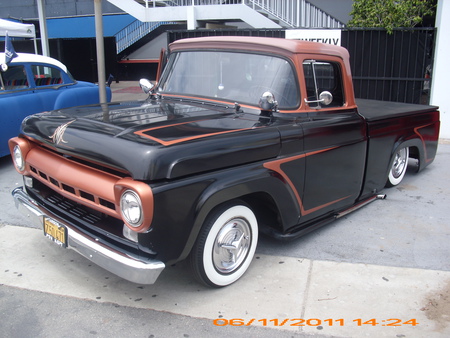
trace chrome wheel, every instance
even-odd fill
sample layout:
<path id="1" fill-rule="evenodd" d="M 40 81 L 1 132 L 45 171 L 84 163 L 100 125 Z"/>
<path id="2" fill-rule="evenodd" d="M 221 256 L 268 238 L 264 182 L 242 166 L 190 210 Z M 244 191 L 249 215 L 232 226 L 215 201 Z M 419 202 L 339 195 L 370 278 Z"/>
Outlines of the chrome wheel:
<path id="1" fill-rule="evenodd" d="M 390 171 L 388 177 L 388 186 L 394 186 L 399 184 L 402 180 L 406 172 L 407 166 L 408 165 L 409 149 L 408 147 L 404 147 L 397 150 L 397 151 L 394 155 Z"/>
<path id="2" fill-rule="evenodd" d="M 250 248 L 251 240 L 251 232 L 249 224 L 245 219 L 237 218 L 238 219 L 233 219 L 223 226 L 217 236 L 214 244 L 213 253 L 212 252 L 214 266 L 219 273 L 226 274 L 232 272 L 237 269 L 246 257 Z"/>

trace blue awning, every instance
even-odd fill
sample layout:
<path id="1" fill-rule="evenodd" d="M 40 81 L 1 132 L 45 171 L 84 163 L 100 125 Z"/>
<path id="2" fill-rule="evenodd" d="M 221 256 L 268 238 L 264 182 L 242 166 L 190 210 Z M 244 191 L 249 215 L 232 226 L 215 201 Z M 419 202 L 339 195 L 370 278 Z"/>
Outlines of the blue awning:
<path id="1" fill-rule="evenodd" d="M 85 16 L 83 17 L 73 17 L 61 18 L 47 19 L 48 38 L 95 38 L 95 16 Z M 115 35 L 119 31 L 137 19 L 127 14 L 121 14 L 119 15 L 103 15 L 103 27 L 104 37 L 110 37 Z"/>

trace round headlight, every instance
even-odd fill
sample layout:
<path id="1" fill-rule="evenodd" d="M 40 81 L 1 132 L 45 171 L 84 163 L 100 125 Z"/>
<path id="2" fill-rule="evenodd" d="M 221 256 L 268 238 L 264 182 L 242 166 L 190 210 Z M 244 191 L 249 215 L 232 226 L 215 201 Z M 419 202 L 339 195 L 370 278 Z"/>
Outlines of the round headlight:
<path id="1" fill-rule="evenodd" d="M 121 212 L 125 220 L 130 226 L 134 227 L 138 227 L 142 224 L 143 220 L 143 213 L 142 204 L 140 199 L 137 193 L 131 190 L 127 190 L 121 195 L 120 204 Z"/>
<path id="2" fill-rule="evenodd" d="M 16 166 L 19 171 L 23 171 L 25 168 L 25 162 L 23 157 L 22 152 L 19 145 L 16 145 L 13 150 L 13 160 Z"/>

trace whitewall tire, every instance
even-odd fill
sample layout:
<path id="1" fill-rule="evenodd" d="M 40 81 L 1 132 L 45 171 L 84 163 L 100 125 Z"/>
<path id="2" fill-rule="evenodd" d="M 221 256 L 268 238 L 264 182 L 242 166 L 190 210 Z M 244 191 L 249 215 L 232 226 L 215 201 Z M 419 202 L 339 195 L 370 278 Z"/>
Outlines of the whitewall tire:
<path id="1" fill-rule="evenodd" d="M 253 258 L 256 249 L 258 238 L 258 225 L 256 217 L 250 208 L 243 203 L 236 202 L 232 204 L 228 203 L 217 209 L 210 214 L 200 232 L 196 242 L 192 250 L 190 258 L 192 269 L 197 280 L 206 285 L 214 287 L 221 287 L 229 285 L 233 283 L 241 277 L 247 270 Z"/>

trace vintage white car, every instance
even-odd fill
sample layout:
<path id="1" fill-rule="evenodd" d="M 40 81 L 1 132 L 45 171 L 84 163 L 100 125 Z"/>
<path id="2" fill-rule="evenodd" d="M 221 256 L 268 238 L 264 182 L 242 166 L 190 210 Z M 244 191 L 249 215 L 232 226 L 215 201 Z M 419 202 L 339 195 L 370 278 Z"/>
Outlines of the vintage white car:
<path id="1" fill-rule="evenodd" d="M 98 86 L 92 83 L 81 81 L 76 81 L 72 76 L 65 65 L 55 59 L 41 55 L 22 53 L 18 53 L 17 57 L 12 60 L 5 71 L 0 71 L 0 157 L 4 156 L 9 154 L 8 139 L 18 135 L 21 122 L 26 116 L 40 112 L 81 105 L 95 104 L 99 102 L 99 91 Z M 107 87 L 107 100 L 111 101 L 111 91 Z M 4 53 L 0 53 L 0 61 L 5 59 Z"/>

